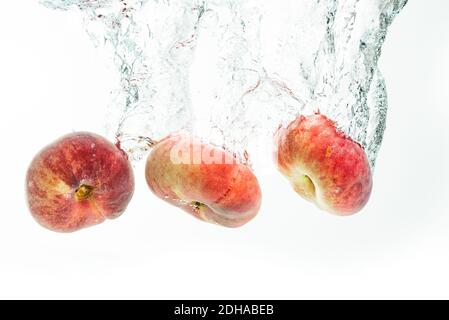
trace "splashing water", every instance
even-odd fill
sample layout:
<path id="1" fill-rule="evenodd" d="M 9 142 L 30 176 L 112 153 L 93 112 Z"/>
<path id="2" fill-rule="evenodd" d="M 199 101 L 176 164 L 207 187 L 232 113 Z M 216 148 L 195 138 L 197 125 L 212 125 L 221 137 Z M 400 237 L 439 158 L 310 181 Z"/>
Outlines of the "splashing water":
<path id="1" fill-rule="evenodd" d="M 334 120 L 341 130 L 364 147 L 373 167 L 381 144 L 386 123 L 387 105 L 386 86 L 377 65 L 387 30 L 394 18 L 406 4 L 407 0 L 337 1 L 333 0 L 321 1 L 300 0 L 282 1 L 267 0 L 262 3 L 256 0 L 240 1 L 215 1 L 209 7 L 216 12 L 213 19 L 205 18 L 199 37 L 197 50 L 200 50 L 202 39 L 215 39 L 218 53 L 214 72 L 217 78 L 210 92 L 212 111 L 212 127 L 223 133 L 223 144 L 236 149 L 250 147 L 255 136 L 262 142 L 269 140 L 279 125 L 286 125 L 300 114 L 310 114 L 319 111 Z"/>
<path id="2" fill-rule="evenodd" d="M 203 12 L 202 2 L 193 0 L 152 1 L 143 0 L 42 0 L 45 6 L 55 9 L 65 10 L 77 8 L 82 12 L 86 31 L 96 46 L 106 46 L 111 53 L 119 74 L 120 85 L 113 93 L 113 98 L 106 124 L 109 134 L 119 139 L 121 146 L 129 155 L 131 160 L 140 160 L 151 144 L 151 139 L 159 139 L 173 131 L 188 130 L 193 122 L 192 118 L 188 79 L 189 69 L 196 40 L 196 29 Z"/>
<path id="3" fill-rule="evenodd" d="M 268 0 L 143 0 L 139 1 L 99 0 L 42 0 L 43 4 L 54 9 L 79 8 L 84 16 L 86 30 L 97 45 L 106 45 L 111 51 L 121 79 L 120 88 L 116 91 L 107 124 L 109 129 L 117 136 L 132 159 L 141 159 L 148 146 L 148 138 L 157 139 L 176 130 L 191 130 L 209 140 L 243 156 L 246 150 L 255 150 L 262 144 L 271 145 L 273 132 L 281 125 L 286 125 L 298 115 L 319 111 L 333 119 L 341 130 L 364 147 L 373 166 L 381 144 L 386 123 L 387 107 L 386 86 L 377 65 L 388 28 L 395 17 L 406 4 L 408 0 L 345 0 L 286 0 L 282 1 Z M 200 101 L 208 106 L 199 111 L 196 101 Z"/>

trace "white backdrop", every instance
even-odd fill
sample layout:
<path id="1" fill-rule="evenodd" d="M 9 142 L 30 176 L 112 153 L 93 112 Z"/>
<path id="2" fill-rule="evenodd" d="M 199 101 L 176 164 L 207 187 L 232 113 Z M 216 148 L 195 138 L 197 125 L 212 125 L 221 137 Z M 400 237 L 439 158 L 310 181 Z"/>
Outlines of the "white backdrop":
<path id="1" fill-rule="evenodd" d="M 126 213 L 121 218 L 74 234 L 64 235 L 49 232 L 37 225 L 28 213 L 24 196 L 24 178 L 29 161 L 39 149 L 61 135 L 74 130 L 102 131 L 104 109 L 110 100 L 109 90 L 114 87 L 111 66 L 92 45 L 81 27 L 79 14 L 50 11 L 33 0 L 5 2 L 2 7 L 4 14 L 0 22 L 1 45 L 0 56 L 0 129 L 1 145 L 0 168 L 0 298 L 321 298 L 449 298 L 449 125 L 449 2 L 444 0 L 410 1 L 391 27 L 380 64 L 388 85 L 390 106 L 387 132 L 376 167 L 374 192 L 368 207 L 360 215 L 343 219 L 323 213 L 298 197 L 278 172 L 265 172 L 260 178 L 264 194 L 263 208 L 257 219 L 241 229 L 230 230 L 203 223 L 157 199 L 146 187 L 142 164 L 136 168 L 136 194 Z"/>

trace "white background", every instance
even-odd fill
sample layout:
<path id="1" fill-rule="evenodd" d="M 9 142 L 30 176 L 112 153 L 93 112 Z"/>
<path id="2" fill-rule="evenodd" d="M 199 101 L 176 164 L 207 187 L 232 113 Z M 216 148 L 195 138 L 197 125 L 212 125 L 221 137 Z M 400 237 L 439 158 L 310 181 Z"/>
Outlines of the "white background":
<path id="1" fill-rule="evenodd" d="M 126 213 L 118 219 L 77 233 L 66 235 L 49 232 L 37 225 L 28 212 L 24 196 L 24 177 L 30 160 L 41 147 L 63 134 L 80 129 L 101 132 L 104 108 L 110 100 L 109 91 L 111 87 L 109 61 L 105 61 L 82 30 L 78 14 L 48 10 L 34 1 L 7 1 L 2 5 L 0 65 L 0 148 L 0 298 L 320 298 L 449 298 L 449 57 L 449 2 L 444 0 L 419 1 L 411 0 L 390 29 L 380 64 L 387 81 L 390 101 L 388 127 L 375 171 L 375 188 L 370 203 L 360 215 L 343 219 L 323 213 L 299 198 L 280 175 L 274 171 L 260 176 L 264 197 L 263 209 L 258 217 L 244 228 L 231 230 L 202 223 L 157 199 L 146 187 L 142 165 L 136 167 L 136 194 Z"/>

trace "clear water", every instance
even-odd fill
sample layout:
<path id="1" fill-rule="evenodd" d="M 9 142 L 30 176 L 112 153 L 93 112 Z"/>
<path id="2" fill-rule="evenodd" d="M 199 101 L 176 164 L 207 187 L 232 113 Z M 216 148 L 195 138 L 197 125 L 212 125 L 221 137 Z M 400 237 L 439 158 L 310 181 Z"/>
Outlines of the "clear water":
<path id="1" fill-rule="evenodd" d="M 107 124 L 109 131 L 119 138 L 124 148 L 134 160 L 142 159 L 148 148 L 149 138 L 157 140 L 173 131 L 189 130 L 244 157 L 247 150 L 251 155 L 264 146 L 272 147 L 272 134 L 281 125 L 286 125 L 298 115 L 319 111 L 336 121 L 339 128 L 364 147 L 373 166 L 384 135 L 388 107 L 386 86 L 378 65 L 381 49 L 391 23 L 406 4 L 407 0 L 203 0 L 42 0 L 43 4 L 51 8 L 64 10 L 78 8 L 84 16 L 85 28 L 96 45 L 107 47 L 112 54 L 121 81 L 114 93 Z"/>

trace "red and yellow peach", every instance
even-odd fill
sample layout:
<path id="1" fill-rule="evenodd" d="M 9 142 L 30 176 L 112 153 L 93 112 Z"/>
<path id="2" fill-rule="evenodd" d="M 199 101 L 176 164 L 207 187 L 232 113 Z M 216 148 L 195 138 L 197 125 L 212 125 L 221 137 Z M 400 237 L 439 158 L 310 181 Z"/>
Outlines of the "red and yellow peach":
<path id="1" fill-rule="evenodd" d="M 169 136 L 156 144 L 148 158 L 146 166 L 146 180 L 151 190 L 160 198 L 186 211 L 197 218 L 208 222 L 228 227 L 239 227 L 245 224 L 255 217 L 259 210 L 261 202 L 261 191 L 256 177 L 247 165 L 239 162 L 235 156 L 219 148 L 203 143 L 198 139 L 182 134 L 175 134 Z"/>
<path id="2" fill-rule="evenodd" d="M 51 230 L 61 232 L 71 232 L 100 223 L 107 219 L 117 218 L 123 213 L 131 199 L 134 191 L 134 179 L 132 169 L 125 153 L 104 138 L 95 134 L 82 132 L 70 134 L 58 140 L 41 151 L 33 160 L 28 170 L 26 181 L 26 188 L 29 207 L 34 218 L 43 226 Z"/>
<path id="3" fill-rule="evenodd" d="M 290 181 L 295 191 L 304 198 L 315 203 L 320 208 L 335 214 L 344 216 L 353 214 L 361 210 L 369 200 L 372 188 L 372 177 L 370 165 L 366 155 L 362 147 L 337 129 L 335 123 L 322 114 L 315 114 L 310 116 L 300 116 L 287 127 L 281 129 L 277 132 L 276 141 L 277 146 L 276 159 L 279 169 Z"/>

